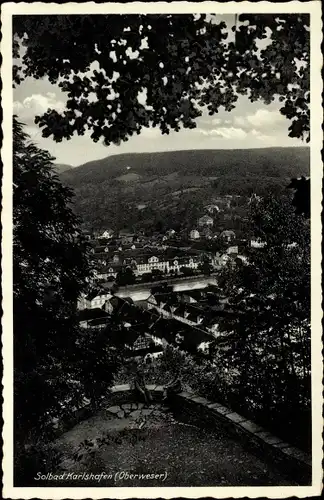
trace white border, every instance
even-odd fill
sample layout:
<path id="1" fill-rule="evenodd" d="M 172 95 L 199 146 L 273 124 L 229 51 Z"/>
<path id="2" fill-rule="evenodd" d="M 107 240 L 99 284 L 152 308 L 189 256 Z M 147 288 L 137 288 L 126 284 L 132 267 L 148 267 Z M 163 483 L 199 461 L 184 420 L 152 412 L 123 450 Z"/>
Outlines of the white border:
<path id="1" fill-rule="evenodd" d="M 47 3 L 39 2 L 28 3 L 20 2 L 14 3 L 10 2 L 3 5 L 3 9 L 4 15 L 29 14 L 127 14 L 151 13 L 153 14 L 166 13 L 170 14 L 211 13 L 225 14 L 248 13 L 317 13 L 320 18 L 321 9 L 319 3 L 315 0 L 308 1 L 294 1 L 273 3 L 268 1 L 252 2 L 247 1 L 233 2 L 186 2 L 182 1 L 166 2 L 140 2 L 118 3 L 101 3 L 88 2 L 80 3 L 68 2 L 64 4 Z"/>
<path id="2" fill-rule="evenodd" d="M 255 3 L 243 2 L 210 2 L 192 3 L 188 2 L 122 3 L 113 3 L 98 4 L 91 2 L 81 4 L 71 3 L 60 5 L 52 3 L 7 3 L 2 5 L 2 44 L 3 64 L 1 70 L 3 85 L 2 105 L 3 109 L 3 121 L 2 125 L 4 136 L 2 155 L 4 165 L 2 186 L 3 206 L 1 217 L 3 232 L 2 250 L 3 332 L 2 336 L 4 373 L 3 378 L 3 393 L 4 401 L 3 412 L 4 426 L 3 431 L 4 449 L 3 468 L 4 478 L 3 497 L 16 499 L 43 498 L 61 499 L 68 498 L 170 498 L 179 497 L 194 498 L 203 497 L 226 498 L 258 497 L 283 498 L 294 496 L 301 498 L 320 495 L 322 486 L 322 376 L 323 370 L 321 332 L 322 311 L 321 305 L 321 206 L 322 162 L 321 158 L 322 136 L 322 122 L 321 103 L 322 81 L 321 77 L 322 57 L 320 48 L 322 23 L 321 16 L 321 3 L 317 1 L 303 2 L 293 1 L 282 3 L 261 2 Z M 223 14 L 244 12 L 249 13 L 311 13 L 311 208 L 312 212 L 311 225 L 311 281 L 312 303 L 311 311 L 312 331 L 312 358 L 313 472 L 312 487 L 229 487 L 143 488 L 91 488 L 87 487 L 69 488 L 21 488 L 13 486 L 13 356 L 12 279 L 12 113 L 13 106 L 11 41 L 12 37 L 12 14 L 96 14 L 177 13 L 216 13 Z"/>

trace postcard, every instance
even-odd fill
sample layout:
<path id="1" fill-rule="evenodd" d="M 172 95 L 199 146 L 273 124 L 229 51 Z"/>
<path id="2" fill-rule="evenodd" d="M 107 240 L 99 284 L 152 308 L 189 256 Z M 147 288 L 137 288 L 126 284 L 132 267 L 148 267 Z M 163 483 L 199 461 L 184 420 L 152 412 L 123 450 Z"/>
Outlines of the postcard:
<path id="1" fill-rule="evenodd" d="M 321 291 L 322 111 L 321 2 L 244 2 L 5 3 L 2 8 L 3 148 L 2 212 L 3 450 L 3 498 L 228 498 L 304 498 L 320 495 L 322 486 L 322 295 Z"/>

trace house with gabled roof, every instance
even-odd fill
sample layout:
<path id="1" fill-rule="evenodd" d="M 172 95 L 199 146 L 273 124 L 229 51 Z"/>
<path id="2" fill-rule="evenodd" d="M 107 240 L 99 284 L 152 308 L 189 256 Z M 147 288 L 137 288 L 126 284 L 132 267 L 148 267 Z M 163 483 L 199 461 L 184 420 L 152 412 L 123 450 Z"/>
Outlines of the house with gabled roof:
<path id="1" fill-rule="evenodd" d="M 238 255 L 239 251 L 238 245 L 232 245 L 227 248 L 226 253 L 229 255 Z"/>
<path id="2" fill-rule="evenodd" d="M 79 311 L 78 318 L 80 327 L 87 328 L 93 326 L 96 328 L 103 326 L 101 325 L 106 325 L 108 321 L 110 316 L 107 312 L 100 308 L 95 308 L 93 309 L 84 309 Z"/>
<path id="3" fill-rule="evenodd" d="M 118 315 L 120 321 L 127 321 L 133 326 L 137 321 L 138 314 L 141 314 L 141 319 L 143 315 L 143 311 L 138 309 L 134 304 L 133 300 L 129 297 L 120 297 L 114 294 L 106 303 L 104 307 L 106 310 L 112 308 L 112 315 Z"/>
<path id="4" fill-rule="evenodd" d="M 219 237 L 224 239 L 225 240 L 229 242 L 230 241 L 234 240 L 236 236 L 234 231 L 232 230 L 225 230 L 221 232 Z"/>
<path id="5" fill-rule="evenodd" d="M 203 227 L 207 226 L 208 227 L 212 227 L 214 223 L 214 222 L 213 218 L 208 215 L 205 215 L 198 219 L 198 225 L 199 227 Z"/>
<path id="6" fill-rule="evenodd" d="M 108 229 L 104 231 L 99 237 L 99 239 L 111 239 L 113 237 L 114 233 L 111 229 Z"/>
<path id="7" fill-rule="evenodd" d="M 198 230 L 196 229 L 192 229 L 190 232 L 189 238 L 192 240 L 196 240 L 200 239 L 200 234 Z"/>
<path id="8" fill-rule="evenodd" d="M 181 295 L 181 299 L 180 299 L 182 303 L 197 303 L 197 302 L 200 298 L 200 293 L 198 300 L 196 295 L 189 292 L 195 292 L 196 290 L 189 291 L 191 290 L 189 290 Z M 199 293 L 199 290 L 198 291 Z"/>
<path id="9" fill-rule="evenodd" d="M 104 305 L 106 301 L 112 297 L 112 294 L 106 290 L 102 290 L 97 288 L 94 288 L 86 294 L 81 297 L 78 301 L 77 307 L 79 310 L 86 309 L 93 309 L 100 308 Z"/>
<path id="10" fill-rule="evenodd" d="M 108 263 L 104 262 L 104 266 L 98 269 L 96 272 L 97 279 L 101 279 L 116 278 L 117 274 L 124 268 L 123 264 L 111 262 L 113 263 Z"/>
<path id="11" fill-rule="evenodd" d="M 132 346 L 132 350 L 136 352 L 137 351 L 150 350 L 150 348 L 154 343 L 150 336 L 146 334 L 139 334 Z"/>

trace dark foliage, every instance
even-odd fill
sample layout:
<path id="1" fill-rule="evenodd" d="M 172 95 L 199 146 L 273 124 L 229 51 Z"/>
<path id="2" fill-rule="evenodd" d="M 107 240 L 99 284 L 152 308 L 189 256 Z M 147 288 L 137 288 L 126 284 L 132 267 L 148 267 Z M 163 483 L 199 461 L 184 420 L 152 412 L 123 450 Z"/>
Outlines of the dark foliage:
<path id="1" fill-rule="evenodd" d="M 253 234 L 265 244 L 262 248 L 250 248 L 247 252 L 248 262 L 233 267 L 229 265 L 219 277 L 219 285 L 222 291 L 229 299 L 229 306 L 236 313 L 223 319 L 219 327 L 225 331 L 232 332 L 234 336 L 227 350 L 223 351 L 223 362 L 233 375 L 233 384 L 236 400 L 258 420 L 264 421 L 271 427 L 281 425 L 293 441 L 304 447 L 309 446 L 311 419 L 310 334 L 310 223 L 303 216 L 295 214 L 289 198 L 277 198 L 269 197 L 251 206 L 251 219 Z"/>
<path id="2" fill-rule="evenodd" d="M 306 179 L 304 176 L 299 179 L 292 179 L 291 183 L 289 184 L 288 188 L 294 190 L 293 204 L 296 210 L 296 214 L 303 215 L 307 218 L 310 218 L 311 201 L 310 198 L 310 178 Z"/>
<path id="3" fill-rule="evenodd" d="M 281 113 L 290 120 L 289 136 L 309 139 L 309 14 L 240 15 L 235 29 L 235 40 L 228 42 L 228 26 L 223 22 L 211 22 L 206 15 L 169 15 L 124 15 L 14 16 L 13 31 L 15 36 L 14 57 L 19 58 L 19 45 L 16 40 L 24 36 L 25 53 L 22 58 L 23 67 L 15 64 L 13 77 L 16 85 L 29 75 L 38 78 L 47 76 L 52 84 L 62 80 L 59 84 L 68 97 L 66 109 L 62 114 L 52 109 L 36 119 L 46 137 L 52 136 L 57 141 L 71 137 L 75 131 L 82 136 L 86 129 L 91 129 L 93 141 L 104 140 L 105 144 L 119 144 L 148 126 L 159 127 L 163 134 L 183 128 L 196 128 L 196 118 L 202 115 L 201 107 L 205 105 L 210 115 L 216 114 L 221 107 L 230 112 L 234 107 L 239 95 L 247 95 L 251 101 L 261 100 L 269 105 L 277 95 L 282 103 Z M 259 52 L 257 42 L 266 38 L 269 33 L 269 44 Z M 141 105 L 138 95 L 146 92 L 146 103 Z M 95 61 L 98 68 L 86 74 Z"/>
<path id="4" fill-rule="evenodd" d="M 135 283 L 136 282 L 136 278 L 134 273 L 132 269 L 127 267 L 128 268 L 124 268 L 120 271 L 118 273 L 116 277 L 116 282 L 117 286 L 131 285 Z"/>
<path id="5" fill-rule="evenodd" d="M 53 419 L 62 419 L 83 403 L 85 396 L 94 406 L 111 383 L 116 365 L 114 357 L 107 348 L 106 340 L 97 335 L 84 338 L 79 332 L 76 311 L 77 297 L 86 286 L 90 271 L 86 255 L 86 244 L 76 233 L 78 221 L 69 206 L 72 195 L 70 189 L 62 186 L 53 170 L 53 160 L 48 153 L 39 149 L 30 142 L 20 123 L 14 117 L 13 126 L 14 137 L 13 170 L 14 191 L 13 196 L 13 301 L 14 325 L 14 415 L 16 451 L 21 460 L 18 470 L 27 469 L 31 464 L 24 461 L 25 445 L 50 439 Z"/>

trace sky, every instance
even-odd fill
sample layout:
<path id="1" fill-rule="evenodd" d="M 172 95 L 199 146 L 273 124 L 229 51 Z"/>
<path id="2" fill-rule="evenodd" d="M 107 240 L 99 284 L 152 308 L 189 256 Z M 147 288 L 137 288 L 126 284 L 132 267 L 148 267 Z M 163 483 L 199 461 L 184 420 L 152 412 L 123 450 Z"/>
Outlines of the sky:
<path id="1" fill-rule="evenodd" d="M 113 154 L 165 151 L 191 149 L 227 149 L 299 146 L 305 145 L 301 140 L 288 138 L 288 129 L 290 122 L 279 113 L 280 103 L 276 101 L 267 106 L 260 101 L 251 103 L 246 96 L 239 97 L 235 109 L 230 112 L 223 111 L 222 107 L 217 115 L 210 116 L 206 113 L 196 120 L 197 125 L 196 129 L 184 129 L 179 132 L 172 132 L 168 135 L 162 135 L 158 128 L 149 128 L 143 129 L 140 135 L 131 138 L 119 146 L 112 145 L 108 147 L 99 142 L 95 144 L 90 137 L 90 132 L 83 136 L 75 136 L 71 139 L 56 143 L 50 138 L 43 138 L 41 130 L 34 122 L 35 116 L 43 114 L 50 108 L 63 111 L 65 107 L 66 96 L 57 85 L 51 84 L 46 78 L 38 80 L 32 78 L 28 78 L 14 90 L 14 112 L 26 126 L 25 130 L 36 144 L 42 148 L 47 150 L 56 158 L 56 162 L 76 166 L 94 160 L 103 158 Z"/>

